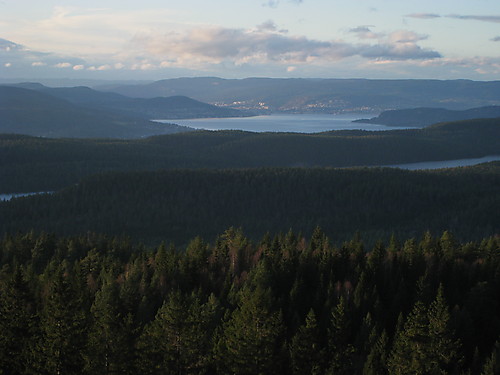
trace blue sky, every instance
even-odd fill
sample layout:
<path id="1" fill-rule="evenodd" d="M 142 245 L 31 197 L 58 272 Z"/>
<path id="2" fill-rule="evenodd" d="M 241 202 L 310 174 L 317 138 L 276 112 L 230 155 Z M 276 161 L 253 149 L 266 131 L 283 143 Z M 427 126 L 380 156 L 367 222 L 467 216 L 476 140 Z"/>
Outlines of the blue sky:
<path id="1" fill-rule="evenodd" d="M 158 79 L 185 76 L 216 76 L 228 78 L 263 77 L 374 78 L 414 78 L 500 80 L 500 0 L 398 0 L 184 0 L 180 1 L 140 0 L 60 1 L 50 0 L 0 0 L 0 78 L 33 78 Z"/>

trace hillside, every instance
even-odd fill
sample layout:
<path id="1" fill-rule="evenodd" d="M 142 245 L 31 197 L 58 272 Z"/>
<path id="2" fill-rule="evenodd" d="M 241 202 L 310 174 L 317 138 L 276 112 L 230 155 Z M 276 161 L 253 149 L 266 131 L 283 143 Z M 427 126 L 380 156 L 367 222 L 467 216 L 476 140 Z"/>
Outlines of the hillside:
<path id="1" fill-rule="evenodd" d="M 442 122 L 458 121 L 482 118 L 500 118 L 500 106 L 489 106 L 464 110 L 449 110 L 442 108 L 420 108 L 384 111 L 379 116 L 369 119 L 363 119 L 355 120 L 356 123 L 364 123 L 379 124 L 391 126 L 414 127 L 423 127 Z"/>
<path id="2" fill-rule="evenodd" d="M 357 79 L 277 79 L 265 78 L 225 79 L 206 77 L 208 78 L 185 78 L 162 80 L 147 84 L 103 86 L 98 88 L 129 96 L 147 98 L 162 96 L 182 95 L 210 103 L 216 103 L 234 108 L 280 112 L 313 112 L 332 113 L 344 111 L 380 112 L 384 110 L 423 107 L 434 107 L 459 110 L 470 108 L 495 105 L 500 105 L 500 81 L 485 82 L 462 80 L 379 80 Z"/>
<path id="3" fill-rule="evenodd" d="M 343 167 L 387 165 L 428 161 L 470 158 L 500 154 L 500 119 L 485 119 L 441 124 L 422 129 L 400 130 L 381 132 L 353 131 L 338 131 L 316 134 L 276 133 L 255 133 L 236 131 L 197 131 L 133 140 L 44 139 L 24 136 L 0 135 L 0 193 L 8 193 L 57 190 L 65 186 L 76 183 L 83 177 L 96 173 L 111 171 L 128 171 L 182 168 L 246 168 L 269 167 Z"/>
<path id="4" fill-rule="evenodd" d="M 63 137 L 72 138 L 139 138 L 154 135 L 175 133 L 190 130 L 187 128 L 172 124 L 161 124 L 115 112 L 104 110 L 99 110 L 80 107 L 65 100 L 33 90 L 6 86 L 0 86 L 0 133 L 22 134 L 35 136 L 57 138 Z"/>
<path id="5" fill-rule="evenodd" d="M 98 175 L 54 194 L 19 198 L 0 204 L 0 233 L 35 230 L 65 234 L 93 232 L 128 236 L 146 241 L 156 241 L 161 239 L 183 243 L 198 235 L 210 240 L 231 226 L 240 227 L 253 239 L 261 238 L 268 230 L 273 233 L 304 230 L 309 233 L 319 225 L 328 235 L 345 241 L 358 231 L 367 239 L 388 238 L 392 233 L 409 237 L 416 233 L 428 230 L 436 234 L 448 229 L 469 239 L 496 234 L 498 229 L 500 200 L 498 189 L 500 182 L 500 162 L 482 166 L 427 172 L 413 172 L 391 169 L 271 169 L 208 171 L 178 170 L 154 172 L 140 172 Z"/>
<path id="6" fill-rule="evenodd" d="M 35 83 L 24 83 L 17 86 L 34 90 L 71 102 L 79 106 L 93 109 L 118 111 L 137 117 L 143 118 L 148 120 L 155 119 L 175 119 L 198 118 L 211 118 L 240 117 L 249 115 L 249 113 L 229 108 L 223 108 L 205 103 L 183 96 L 158 97 L 154 98 L 131 98 L 119 94 L 94 90 L 88 87 L 75 87 L 51 88 Z"/>

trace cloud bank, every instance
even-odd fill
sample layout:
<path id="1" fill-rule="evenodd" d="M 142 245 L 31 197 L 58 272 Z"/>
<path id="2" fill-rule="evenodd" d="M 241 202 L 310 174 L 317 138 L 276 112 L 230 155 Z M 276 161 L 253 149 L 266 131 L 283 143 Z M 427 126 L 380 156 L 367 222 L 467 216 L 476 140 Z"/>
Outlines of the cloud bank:
<path id="1" fill-rule="evenodd" d="M 414 13 L 405 15 L 406 17 L 421 19 L 449 18 L 463 20 L 473 20 L 485 22 L 500 23 L 500 15 L 462 15 L 454 14 L 442 15 L 431 13 Z"/>
<path id="2" fill-rule="evenodd" d="M 487 15 L 449 15 L 445 17 L 466 20 L 474 20 L 486 22 L 500 23 L 500 16 L 496 16 L 492 15 L 491 16 Z"/>
<path id="3" fill-rule="evenodd" d="M 412 32 L 403 30 L 387 34 L 375 34 L 367 27 L 360 27 L 350 30 L 363 39 L 377 39 L 376 43 L 349 43 L 339 40 L 324 41 L 312 39 L 302 36 L 290 35 L 282 31 L 276 31 L 277 27 L 270 21 L 254 29 L 247 29 L 212 27 L 200 27 L 181 32 L 172 32 L 160 35 L 152 34 L 137 35 L 132 42 L 133 49 L 167 61 L 172 65 L 194 64 L 198 66 L 205 64 L 220 64 L 226 62 L 231 62 L 236 65 L 255 63 L 260 64 L 301 64 L 328 63 L 356 56 L 371 59 L 396 60 L 432 59 L 441 57 L 440 52 L 420 47 L 418 42 L 427 38 Z"/>

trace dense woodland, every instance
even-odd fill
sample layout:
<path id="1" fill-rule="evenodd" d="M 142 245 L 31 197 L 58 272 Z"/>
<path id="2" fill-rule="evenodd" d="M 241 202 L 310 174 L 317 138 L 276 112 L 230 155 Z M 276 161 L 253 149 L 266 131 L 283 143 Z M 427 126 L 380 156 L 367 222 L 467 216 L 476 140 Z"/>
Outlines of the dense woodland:
<path id="1" fill-rule="evenodd" d="M 432 374 L 491 375 L 500 373 L 500 172 L 500 163 L 444 170 L 411 172 L 386 168 L 333 168 L 474 157 L 500 153 L 499 119 L 440 124 L 425 129 L 384 132 L 344 131 L 310 135 L 236 132 L 196 132 L 134 140 L 49 139 L 0 134 L 0 192 L 58 191 L 0 202 L 0 374 L 237 374 L 248 375 L 281 374 L 369 375 Z"/>
<path id="2" fill-rule="evenodd" d="M 277 233 L 291 230 L 311 233 L 318 224 L 335 241 L 345 241 L 359 231 L 370 244 L 380 239 L 388 239 L 393 233 L 402 237 L 411 237 L 428 230 L 436 236 L 446 230 L 456 233 L 460 240 L 473 240 L 498 233 L 500 220 L 500 161 L 472 167 L 429 171 L 409 171 L 386 168 L 358 168 L 344 169 L 310 168 L 219 170 L 170 170 L 154 172 L 128 172 L 95 175 L 57 193 L 17 198 L 7 202 L 0 202 L 0 234 L 34 230 L 67 235 L 75 235 L 89 231 L 114 235 L 126 235 L 134 239 L 153 244 L 162 240 L 171 241 L 181 245 L 198 235 L 210 241 L 230 226 L 241 227 L 252 240 L 259 240 L 266 232 Z"/>
<path id="3" fill-rule="evenodd" d="M 255 242 L 248 240 L 241 231 L 229 228 L 211 244 L 195 237 L 185 249 L 162 243 L 154 248 L 131 244 L 129 240 L 88 234 L 72 237 L 30 233 L 4 236 L 0 243 L 0 374 L 301 374 L 498 374 L 500 370 L 500 237 L 490 237 L 474 242 L 459 243 L 449 231 L 437 236 L 426 233 L 410 238 L 395 238 L 366 249 L 359 235 L 335 247 L 318 227 L 308 239 L 293 232 L 263 238 Z"/>
<path id="4" fill-rule="evenodd" d="M 137 140 L 116 140 L 52 139 L 13 135 L 0 135 L 0 193 L 10 193 L 57 190 L 77 182 L 86 176 L 107 171 L 128 171 L 182 168 L 246 168 L 269 167 L 342 167 L 384 165 L 425 161 L 469 158 L 500 154 L 500 119 L 486 119 L 440 124 L 423 129 L 376 132 L 358 131 L 336 131 L 317 134 L 255 133 L 236 131 L 201 131 L 153 137 Z"/>

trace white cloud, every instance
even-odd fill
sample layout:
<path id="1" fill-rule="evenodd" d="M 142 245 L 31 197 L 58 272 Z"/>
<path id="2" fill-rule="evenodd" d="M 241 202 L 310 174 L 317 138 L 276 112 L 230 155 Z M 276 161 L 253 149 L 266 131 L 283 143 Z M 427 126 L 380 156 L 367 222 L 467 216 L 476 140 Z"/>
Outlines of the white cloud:
<path id="1" fill-rule="evenodd" d="M 419 41 L 426 40 L 429 36 L 425 35 L 418 34 L 414 32 L 406 30 L 398 30 L 388 34 L 388 39 L 390 43 L 416 43 Z"/>
<path id="2" fill-rule="evenodd" d="M 62 62 L 55 64 L 54 67 L 59 68 L 68 68 L 72 67 L 72 64 L 68 62 Z"/>
<path id="3" fill-rule="evenodd" d="M 35 61 L 37 62 L 34 62 L 30 65 L 34 67 L 39 67 L 46 66 L 47 64 L 47 63 L 39 61 Z"/>
<path id="4" fill-rule="evenodd" d="M 73 70 L 77 71 L 80 70 L 84 70 L 85 68 L 85 66 L 81 64 L 73 66 Z"/>
<path id="5" fill-rule="evenodd" d="M 132 55 L 150 55 L 149 60 L 158 60 L 158 65 L 196 68 L 201 69 L 208 65 L 231 64 L 238 66 L 249 64 L 267 64 L 291 66 L 301 64 L 325 64 L 355 56 L 359 56 L 370 59 L 383 59 L 404 60 L 437 58 L 441 56 L 438 52 L 420 47 L 418 42 L 428 37 L 405 30 L 401 30 L 386 34 L 375 34 L 377 41 L 371 44 L 356 44 L 335 40 L 325 41 L 312 39 L 302 36 L 292 35 L 279 31 L 271 20 L 254 29 L 244 29 L 213 27 L 199 27 L 188 30 L 167 33 L 162 35 L 149 33 L 136 36 L 132 41 Z M 356 33 L 371 33 L 369 27 L 353 29 Z"/>
<path id="6" fill-rule="evenodd" d="M 9 63 L 5 63 L 4 66 L 8 68 L 12 66 L 12 63 L 8 62 Z"/>
<path id="7" fill-rule="evenodd" d="M 438 14 L 430 13 L 413 13 L 405 16 L 406 17 L 416 18 L 423 19 L 431 19 L 438 18 L 442 17 Z"/>
<path id="8" fill-rule="evenodd" d="M 88 9 L 76 7 L 59 6 L 53 8 L 52 13 L 49 17 L 37 21 L 16 19 L 6 21 L 4 28 L 9 30 L 10 39 L 23 41 L 27 44 L 35 46 L 39 50 L 43 50 L 61 54 L 71 54 L 84 58 L 98 54 L 107 55 L 119 52 L 133 35 L 139 32 L 146 32 L 152 30 L 164 30 L 165 28 L 177 26 L 176 18 L 178 14 L 168 9 L 121 10 L 111 9 Z"/>
<path id="9" fill-rule="evenodd" d="M 374 26 L 358 26 L 358 27 L 350 29 L 349 32 L 355 34 L 358 38 L 363 39 L 377 39 L 383 36 L 383 34 L 373 32 L 370 28 Z"/>
<path id="10" fill-rule="evenodd" d="M 413 13 L 404 16 L 407 17 L 423 19 L 432 19 L 439 18 L 443 17 L 464 20 L 473 20 L 485 22 L 500 23 L 500 15 L 462 15 L 456 14 L 442 15 L 431 13 Z"/>
<path id="11" fill-rule="evenodd" d="M 460 15 L 450 14 L 452 15 L 448 15 L 445 17 L 466 20 L 474 20 L 486 22 L 500 23 L 500 16 L 498 15 Z"/>

